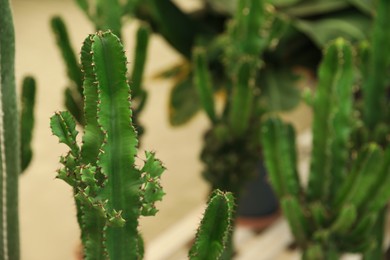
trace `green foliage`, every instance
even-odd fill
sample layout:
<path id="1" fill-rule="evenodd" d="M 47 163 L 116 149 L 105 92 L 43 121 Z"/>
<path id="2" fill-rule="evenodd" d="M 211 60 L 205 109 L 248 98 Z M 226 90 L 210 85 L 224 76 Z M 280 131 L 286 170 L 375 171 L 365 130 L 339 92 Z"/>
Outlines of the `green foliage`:
<path id="1" fill-rule="evenodd" d="M 157 211 L 154 206 L 155 202 L 162 199 L 164 193 L 159 183 L 160 178 L 164 168 L 159 160 L 155 159 L 154 153 L 145 152 L 146 159 L 143 168 L 134 168 L 138 142 L 137 134 L 132 124 L 131 115 L 130 89 L 126 77 L 126 60 L 120 40 L 110 32 L 100 32 L 87 37 L 82 48 L 81 57 L 84 79 L 83 86 L 85 99 L 84 106 L 86 126 L 81 147 L 77 144 L 77 132 L 75 128 L 76 124 L 72 116 L 67 112 L 56 113 L 51 120 L 51 127 L 54 134 L 70 148 L 70 152 L 60 160 L 64 167 L 58 171 L 58 178 L 62 179 L 73 187 L 76 201 L 86 259 L 106 259 L 107 255 L 112 259 L 142 258 L 143 253 L 140 247 L 142 240 L 138 232 L 138 218 L 142 215 L 154 215 Z"/>
<path id="2" fill-rule="evenodd" d="M 271 183 L 281 202 L 281 206 L 290 225 L 293 234 L 303 252 L 302 259 L 338 259 L 344 253 L 349 252 L 365 254 L 365 259 L 380 259 L 383 238 L 384 208 L 390 196 L 390 167 L 390 148 L 379 139 L 371 138 L 362 140 L 360 144 L 351 144 L 352 138 L 360 124 L 369 129 L 370 125 L 363 123 L 364 118 L 356 117 L 361 114 L 365 115 L 366 106 L 361 113 L 356 113 L 353 96 L 353 87 L 356 79 L 355 56 L 351 45 L 343 39 L 337 39 L 330 44 L 326 50 L 318 73 L 319 79 L 316 93 L 312 102 L 314 111 L 313 132 L 313 146 L 308 186 L 303 187 L 297 173 L 294 132 L 292 127 L 276 118 L 269 118 L 262 127 L 262 139 L 266 164 L 269 171 Z M 362 77 L 362 86 L 373 79 L 369 77 Z M 372 42 L 376 42 L 376 37 L 386 38 L 374 31 Z M 361 63 L 360 68 L 371 68 L 376 65 Z M 376 92 L 376 98 L 384 96 L 385 91 L 381 88 L 381 92 Z M 375 53 L 369 53 L 370 58 L 364 58 L 363 62 L 372 60 Z M 377 82 L 387 82 L 387 77 L 381 76 Z M 381 23 L 379 16 L 375 24 Z M 366 51 L 360 53 L 367 55 Z"/>

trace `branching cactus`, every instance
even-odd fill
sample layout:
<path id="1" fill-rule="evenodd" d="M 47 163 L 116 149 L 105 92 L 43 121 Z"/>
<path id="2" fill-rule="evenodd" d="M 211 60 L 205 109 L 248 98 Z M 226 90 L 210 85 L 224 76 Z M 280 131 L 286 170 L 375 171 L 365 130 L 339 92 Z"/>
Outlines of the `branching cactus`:
<path id="1" fill-rule="evenodd" d="M 81 147 L 77 139 L 76 121 L 69 112 L 57 112 L 51 119 L 52 132 L 59 138 L 60 142 L 66 144 L 70 149 L 69 153 L 61 158 L 62 167 L 58 172 L 58 177 L 72 186 L 77 207 L 77 216 L 81 231 L 85 259 L 143 259 L 143 242 L 138 230 L 138 220 L 140 216 L 150 216 L 156 214 L 155 202 L 161 200 L 164 194 L 159 182 L 162 174 L 165 169 L 152 152 L 145 152 L 146 159 L 142 168 L 134 167 L 137 151 L 137 133 L 133 127 L 130 90 L 126 80 L 126 60 L 120 40 L 110 32 L 98 32 L 85 40 L 81 53 L 81 61 L 84 74 L 83 88 L 84 92 L 85 127 Z M 203 219 L 198 231 L 196 242 L 190 252 L 190 259 L 218 259 L 227 245 L 231 230 L 234 200 L 231 193 L 225 193 L 217 190 L 211 196 Z"/>
<path id="2" fill-rule="evenodd" d="M 84 77 L 83 85 L 84 93 L 85 128 L 81 148 L 77 142 L 76 123 L 69 112 L 58 112 L 51 119 L 51 127 L 54 134 L 71 149 L 66 156 L 60 158 L 63 168 L 58 171 L 58 178 L 62 179 L 73 187 L 78 211 L 78 220 L 81 227 L 86 259 L 138 259 L 143 257 L 143 243 L 138 231 L 138 218 L 142 215 L 146 216 L 155 214 L 157 210 L 154 205 L 156 201 L 161 200 L 164 193 L 159 183 L 160 177 L 164 170 L 160 161 L 155 158 L 154 153 L 150 152 L 145 152 L 146 160 L 142 168 L 134 167 L 138 143 L 137 134 L 133 126 L 131 118 L 132 114 L 131 105 L 130 90 L 126 77 L 126 60 L 122 46 L 118 38 L 110 32 L 100 32 L 90 35 L 84 42 L 81 53 L 81 60 Z"/>
<path id="3" fill-rule="evenodd" d="M 254 101 L 257 94 L 255 90 L 255 83 L 256 73 L 260 65 L 259 56 L 265 46 L 259 35 L 263 28 L 264 17 L 264 6 L 263 1 L 240 1 L 241 6 L 230 26 L 229 33 L 226 37 L 226 47 L 225 51 L 226 63 L 226 68 L 230 73 L 229 91 L 222 113 L 217 112 L 215 103 L 212 76 L 208 73 L 207 54 L 201 46 L 194 51 L 194 81 L 202 107 L 210 119 L 212 126 L 205 136 L 205 146 L 202 152 L 202 159 L 205 164 L 204 177 L 211 183 L 212 189 L 219 189 L 233 192 L 237 196 L 243 185 L 255 172 L 259 157 L 259 142 L 254 142 L 259 128 L 258 120 L 253 120 L 259 117 Z"/>
<path id="4" fill-rule="evenodd" d="M 356 120 L 353 109 L 352 89 L 354 81 L 354 53 L 349 43 L 341 39 L 337 39 L 327 47 L 323 61 L 319 69 L 319 81 L 317 91 L 313 101 L 314 114 L 313 131 L 313 147 L 308 187 L 303 186 L 299 178 L 295 143 L 295 134 L 291 125 L 287 124 L 276 118 L 269 118 L 262 127 L 262 139 L 267 167 L 269 171 L 271 183 L 280 199 L 282 208 L 297 242 L 303 252 L 303 259 L 337 259 L 345 252 L 363 253 L 373 248 L 377 242 L 375 237 L 374 226 L 390 196 L 390 148 L 383 149 L 375 143 L 368 143 L 358 151 L 354 151 L 350 143 L 352 130 L 356 125 Z"/>
<path id="5" fill-rule="evenodd" d="M 51 21 L 51 26 L 66 67 L 69 83 L 65 91 L 65 105 L 68 110 L 75 118 L 80 125 L 85 125 L 85 121 L 83 111 L 83 80 L 80 66 L 77 60 L 76 55 L 71 44 L 69 33 L 64 22 L 61 17 L 53 17 Z M 110 1 L 106 0 L 100 1 L 91 1 L 79 0 L 76 1 L 80 8 L 91 21 L 97 30 L 105 30 L 110 29 L 115 35 L 120 36 L 122 28 L 121 18 L 133 8 L 134 2 L 130 0 L 123 6 L 117 1 Z M 147 100 L 147 92 L 143 89 L 142 84 L 150 32 L 149 27 L 142 24 L 136 33 L 136 46 L 134 54 L 135 58 L 131 77 L 133 88 L 132 96 L 134 113 L 133 122 L 140 137 L 144 130 L 137 120 Z"/>

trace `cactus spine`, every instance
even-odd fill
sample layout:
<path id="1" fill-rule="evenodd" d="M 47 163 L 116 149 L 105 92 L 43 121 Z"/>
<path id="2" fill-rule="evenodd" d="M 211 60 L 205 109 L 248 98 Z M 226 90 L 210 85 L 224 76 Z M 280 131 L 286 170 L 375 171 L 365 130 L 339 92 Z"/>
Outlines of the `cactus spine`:
<path id="1" fill-rule="evenodd" d="M 10 7 L 8 0 L 1 0 L 0 3 L 0 95 L 0 179 L 0 189 L 2 197 L 0 204 L 1 213 L 0 216 L 1 228 L 0 236 L 1 240 L 0 251 L 0 256 L 2 260 L 15 260 L 19 259 L 19 242 L 18 209 L 18 176 L 20 172 L 20 153 L 19 124 L 16 97 L 14 67 L 14 58 L 15 52 L 13 20 Z"/>
<path id="2" fill-rule="evenodd" d="M 309 182 L 306 190 L 301 186 L 297 170 L 295 148 L 295 138 L 293 128 L 289 125 L 276 118 L 269 118 L 262 127 L 262 139 L 264 146 L 264 154 L 269 172 L 271 183 L 281 201 L 281 205 L 296 239 L 303 252 L 302 259 L 337 259 L 345 252 L 363 253 L 374 248 L 377 241 L 374 230 L 376 220 L 382 216 L 382 210 L 390 197 L 390 148 L 386 146 L 383 150 L 378 144 L 368 143 L 356 151 L 350 142 L 356 118 L 354 117 L 352 93 L 354 57 L 351 45 L 344 40 L 338 38 L 327 47 L 319 72 L 319 81 L 316 95 L 313 101 L 314 116 L 313 129 L 313 146 Z"/>
<path id="3" fill-rule="evenodd" d="M 154 215 L 157 211 L 154 206 L 154 201 L 161 200 L 164 193 L 159 183 L 160 177 L 164 169 L 160 161 L 155 158 L 153 153 L 146 152 L 146 161 L 142 168 L 135 168 L 134 164 L 138 144 L 137 135 L 131 120 L 132 115 L 129 88 L 126 78 L 126 60 L 120 40 L 110 32 L 101 32 L 87 37 L 82 48 L 81 56 L 82 66 L 84 73 L 84 99 L 85 120 L 86 124 L 83 139 L 83 143 L 80 148 L 76 141 L 77 132 L 75 128 L 75 122 L 68 112 L 58 113 L 52 117 L 51 122 L 52 132 L 59 137 L 60 142 L 67 144 L 71 150 L 61 161 L 64 166 L 58 173 L 58 178 L 62 179 L 73 187 L 78 208 L 78 220 L 81 227 L 86 259 L 106 259 L 107 255 L 112 259 L 135 259 L 142 258 L 143 252 L 142 240 L 137 229 L 140 215 Z"/>

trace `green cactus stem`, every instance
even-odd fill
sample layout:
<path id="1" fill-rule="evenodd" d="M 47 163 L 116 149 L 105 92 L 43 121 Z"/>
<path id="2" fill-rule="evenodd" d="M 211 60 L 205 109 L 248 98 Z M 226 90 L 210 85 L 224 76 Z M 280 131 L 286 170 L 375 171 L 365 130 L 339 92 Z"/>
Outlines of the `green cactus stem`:
<path id="1" fill-rule="evenodd" d="M 364 118 L 365 124 L 371 133 L 385 118 L 386 104 L 387 95 L 383 95 L 389 83 L 388 78 L 388 72 L 390 64 L 390 49 L 383 46 L 390 46 L 390 33 L 388 33 L 388 15 L 390 12 L 390 2 L 385 0 L 379 0 L 378 3 L 376 17 L 372 32 L 372 38 L 370 50 L 370 54 L 367 69 L 364 73 L 366 75 L 365 82 L 363 86 L 364 96 Z"/>
<path id="2" fill-rule="evenodd" d="M 0 201 L 0 221 L 1 225 L 0 240 L 0 259 L 5 260 L 18 260 L 20 257 L 19 249 L 18 198 L 18 177 L 21 170 L 20 155 L 19 118 L 17 107 L 15 84 L 14 64 L 15 58 L 15 45 L 13 20 L 11 12 L 10 5 L 8 0 L 1 0 L 0 3 L 0 96 L 0 191 L 2 198 Z"/>
<path id="3" fill-rule="evenodd" d="M 36 83 L 33 77 L 26 77 L 23 81 L 22 87 L 21 102 L 21 161 L 21 168 L 22 172 L 27 168 L 30 163 L 32 159 L 33 154 L 31 145 L 33 134 L 32 130 L 34 126 L 35 117 L 34 116 L 34 111 L 36 91 Z"/>
<path id="4" fill-rule="evenodd" d="M 194 260 L 220 259 L 230 240 L 232 225 L 233 225 L 234 199 L 232 193 L 224 193 L 219 190 L 215 190 L 210 197 L 204 216 L 198 229 L 195 242 L 189 252 L 189 259 Z"/>
<path id="5" fill-rule="evenodd" d="M 312 200 L 318 199 L 323 200 L 328 200 L 332 195 L 329 188 L 339 184 L 345 174 L 343 169 L 348 158 L 348 152 L 347 148 L 349 135 L 352 130 L 352 89 L 354 77 L 353 72 L 353 56 L 351 46 L 340 38 L 328 47 L 322 63 L 319 70 L 319 84 L 314 103 L 314 111 L 315 115 L 313 125 L 313 146 L 311 166 L 311 173 L 309 181 L 308 197 Z"/>
<path id="6" fill-rule="evenodd" d="M 120 40 L 110 32 L 99 32 L 86 38 L 82 48 L 81 57 L 85 80 L 83 84 L 85 100 L 84 105 L 86 124 L 83 137 L 83 143 L 80 148 L 76 141 L 77 132 L 75 128 L 76 123 L 68 112 L 58 113 L 52 117 L 51 122 L 52 132 L 59 137 L 60 142 L 67 144 L 71 150 L 61 161 L 64 166 L 58 173 L 58 178 L 62 179 L 73 187 L 78 211 L 78 220 L 81 228 L 86 259 L 140 259 L 143 255 L 143 243 L 138 231 L 138 218 L 142 215 L 146 216 L 156 214 L 157 210 L 154 205 L 156 201 L 161 200 L 164 193 L 159 183 L 160 178 L 164 168 L 159 160 L 155 159 L 154 154 L 149 152 L 145 153 L 146 158 L 144 166 L 140 168 L 134 167 L 138 143 L 137 134 L 132 124 L 132 119 L 130 90 L 126 77 L 126 59 Z"/>
<path id="7" fill-rule="evenodd" d="M 339 38 L 329 45 L 319 69 L 319 83 L 316 95 L 313 101 L 314 114 L 313 131 L 313 148 L 308 187 L 303 188 L 297 176 L 296 169 L 295 135 L 292 127 L 276 118 L 268 118 L 262 128 L 262 140 L 265 150 L 264 155 L 269 172 L 271 183 L 281 201 L 281 205 L 295 238 L 303 252 L 303 259 L 338 259 L 344 253 L 348 252 L 365 254 L 367 251 L 377 258 L 381 253 L 381 240 L 378 234 L 383 214 L 383 209 L 390 197 L 390 147 L 382 148 L 379 144 L 373 143 L 365 144 L 361 149 L 357 150 L 350 143 L 353 129 L 355 125 L 352 104 L 353 97 L 352 90 L 354 75 L 353 55 L 352 48 L 347 42 Z"/>

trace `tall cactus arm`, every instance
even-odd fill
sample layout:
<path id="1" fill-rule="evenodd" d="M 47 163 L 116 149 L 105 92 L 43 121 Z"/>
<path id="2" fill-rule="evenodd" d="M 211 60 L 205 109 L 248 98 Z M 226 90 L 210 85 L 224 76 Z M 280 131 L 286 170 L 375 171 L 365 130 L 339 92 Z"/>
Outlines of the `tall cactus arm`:
<path id="1" fill-rule="evenodd" d="M 373 195 L 369 193 L 371 189 L 378 189 L 373 185 L 378 183 L 378 179 L 382 179 L 383 182 L 383 177 L 380 173 L 383 165 L 383 156 L 382 152 L 377 145 L 372 144 L 367 148 L 368 150 L 364 162 L 354 175 L 348 176 L 350 177 L 347 181 L 354 182 L 348 186 L 350 186 L 342 203 L 352 203 L 359 209 L 365 205 L 366 199 Z"/>
<path id="2" fill-rule="evenodd" d="M 211 84 L 210 76 L 208 71 L 205 53 L 205 51 L 198 48 L 194 51 L 193 59 L 195 64 L 194 67 L 194 80 L 203 108 L 208 116 L 212 123 L 217 123 L 217 118 L 215 110 L 215 105 L 213 95 L 213 90 Z"/>
<path id="3" fill-rule="evenodd" d="M 309 225 L 307 217 L 304 210 L 296 197 L 288 196 L 281 200 L 281 206 L 282 210 L 288 221 L 292 232 L 298 243 L 302 248 L 305 248 L 309 240 L 309 236 L 310 234 L 309 229 Z"/>
<path id="4" fill-rule="evenodd" d="M 390 2 L 386 0 L 378 0 L 378 6 L 372 34 L 372 45 L 370 49 L 370 56 L 367 77 L 363 84 L 364 98 L 363 96 L 364 104 L 363 113 L 366 126 L 371 130 L 375 128 L 381 120 L 384 120 L 384 114 L 387 95 L 383 94 L 388 84 L 388 74 L 390 63 L 390 49 L 385 46 L 390 46 L 390 35 L 388 32 L 388 15 L 390 12 Z"/>
<path id="5" fill-rule="evenodd" d="M 134 62 L 131 76 L 132 96 L 138 96 L 142 88 L 142 81 L 144 73 L 145 68 L 145 64 L 147 56 L 147 49 L 149 42 L 150 30 L 147 25 L 141 25 L 137 31 L 136 36 L 136 45 L 134 53 Z"/>
<path id="6" fill-rule="evenodd" d="M 301 191 L 300 182 L 297 169 L 297 164 L 295 140 L 295 133 L 291 125 L 283 123 L 280 119 L 275 118 L 271 118 L 263 123 L 262 130 L 261 141 L 264 148 L 264 157 L 269 173 L 271 183 L 280 199 L 281 198 L 288 195 L 299 197 Z"/>
<path id="7" fill-rule="evenodd" d="M 95 20 L 95 25 L 97 30 L 110 30 L 121 39 L 122 17 L 122 12 L 121 7 L 120 0 L 96 0 L 96 12 L 94 15 Z"/>
<path id="8" fill-rule="evenodd" d="M 211 196 L 199 228 L 197 232 L 195 243 L 194 243 L 189 252 L 189 259 L 193 260 L 220 259 L 225 247 L 228 242 L 232 225 L 232 220 L 234 205 L 234 199 L 231 193 L 226 193 L 216 190 Z"/>
<path id="9" fill-rule="evenodd" d="M 51 19 L 51 26 L 52 30 L 55 35 L 57 45 L 58 45 L 65 63 L 69 79 L 71 79 L 78 88 L 79 93 L 82 94 L 82 79 L 83 79 L 81 70 L 74 51 L 71 45 L 69 36 L 64 22 L 61 17 L 56 16 Z"/>
<path id="10" fill-rule="evenodd" d="M 85 125 L 83 139 L 83 144 L 81 148 L 81 163 L 85 165 L 90 165 L 97 168 L 92 171 L 94 174 L 93 179 L 96 183 L 87 184 L 90 190 L 83 189 L 75 190 L 81 199 L 75 201 L 78 205 L 78 210 L 82 216 L 82 236 L 84 247 L 85 257 L 88 259 L 105 259 L 108 252 L 105 245 L 104 230 L 106 227 L 106 214 L 98 214 L 104 207 L 101 200 L 95 201 L 98 191 L 97 185 L 102 185 L 106 177 L 98 169 L 96 162 L 102 146 L 105 136 L 100 127 L 97 120 L 98 102 L 98 84 L 96 75 L 93 69 L 92 48 L 92 37 L 87 37 L 84 42 L 81 51 L 81 62 L 84 75 L 83 89 L 84 91 L 84 111 Z M 82 198 L 86 197 L 91 201 L 83 202 Z"/>
<path id="11" fill-rule="evenodd" d="M 14 63 L 15 57 L 15 41 L 13 21 L 9 1 L 7 0 L 0 0 L 0 97 L 0 191 L 2 198 L 0 201 L 0 221 L 1 225 L 0 232 L 0 258 L 6 260 L 19 260 L 19 255 L 18 195 L 18 178 L 20 171 L 20 134 L 15 85 Z"/>
<path id="12" fill-rule="evenodd" d="M 31 77 L 26 77 L 23 81 L 22 87 L 21 102 L 21 150 L 22 172 L 26 169 L 31 161 L 32 157 L 32 150 L 31 145 L 33 133 L 34 121 L 34 111 L 35 99 L 36 85 L 35 80 Z"/>
<path id="13" fill-rule="evenodd" d="M 91 37 L 87 37 L 84 42 L 81 51 L 81 62 L 84 75 L 83 89 L 84 91 L 84 108 L 85 128 L 83 138 L 83 143 L 81 150 L 82 162 L 85 164 L 94 163 L 99 155 L 101 146 L 103 144 L 104 136 L 97 120 L 98 102 L 98 84 L 95 72 L 93 68 L 92 47 L 92 41 Z"/>
<path id="14" fill-rule="evenodd" d="M 350 45 L 342 39 L 337 39 L 327 48 L 324 58 L 319 70 L 319 84 L 314 103 L 313 141 L 313 145 L 311 165 L 311 171 L 307 193 L 309 201 L 320 199 L 327 202 L 331 196 L 329 187 L 337 187 L 345 174 L 343 170 L 348 156 L 347 149 L 349 137 L 351 130 L 352 104 L 353 68 L 353 60 L 352 49 Z"/>
<path id="15" fill-rule="evenodd" d="M 139 180 L 141 176 L 141 172 L 133 167 L 137 144 L 137 135 L 132 125 L 131 116 L 129 87 L 127 83 L 126 74 L 126 57 L 124 56 L 123 47 L 117 37 L 110 33 L 101 32 L 94 36 L 92 40 L 92 58 L 98 84 L 99 101 L 98 102 L 98 120 L 103 132 L 107 133 L 106 138 L 103 143 L 98 161 L 98 165 L 107 177 L 103 197 L 111 198 L 106 205 L 109 210 L 121 210 L 123 218 L 127 220 L 124 228 L 107 227 L 107 246 L 109 254 L 112 259 L 136 259 L 138 256 L 138 243 L 139 237 L 137 229 L 140 204 L 139 198 L 140 192 L 140 187 Z"/>
<path id="16" fill-rule="evenodd" d="M 234 85 L 229 116 L 231 128 L 235 136 L 242 136 L 245 132 L 248 129 L 252 113 L 254 97 L 255 72 L 255 68 L 253 62 L 246 60 L 239 62 L 236 78 L 235 76 L 234 81 Z"/>

